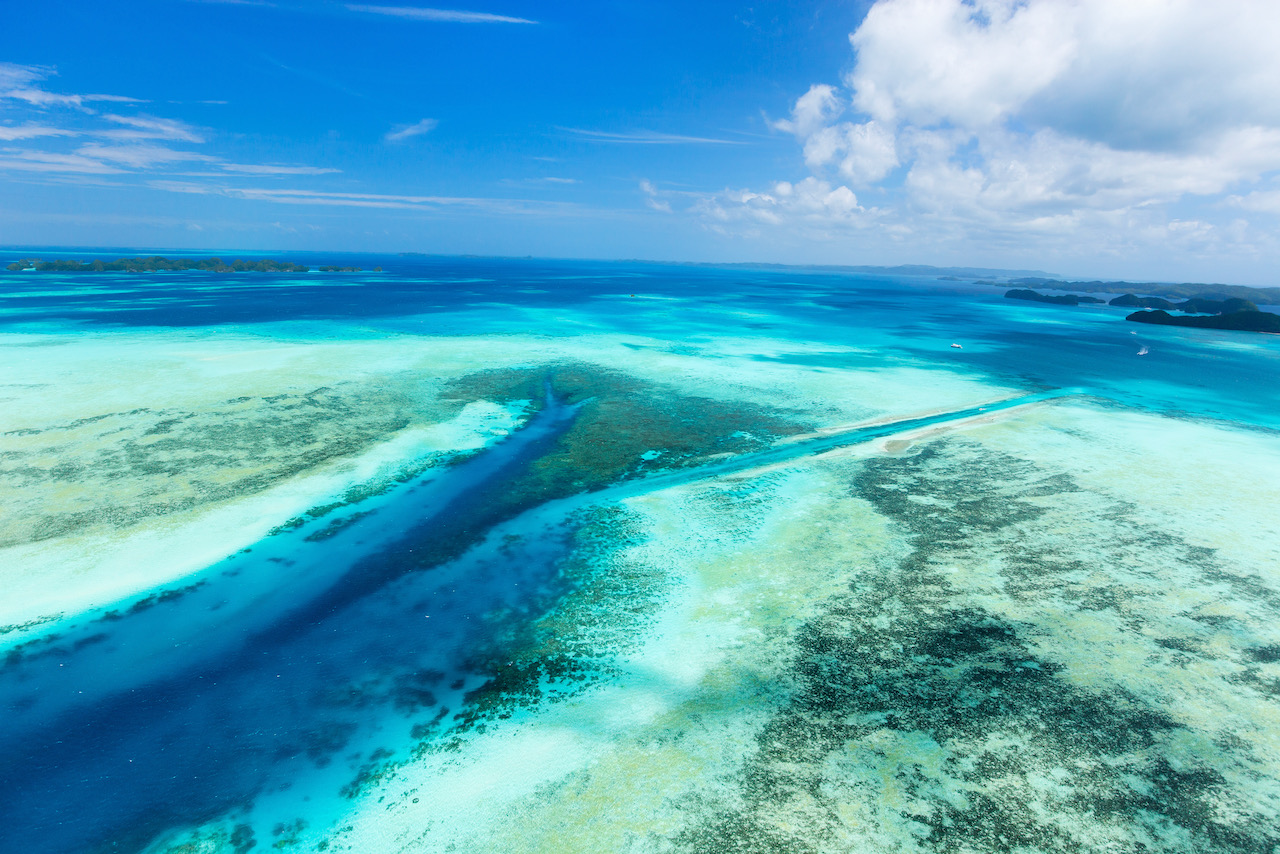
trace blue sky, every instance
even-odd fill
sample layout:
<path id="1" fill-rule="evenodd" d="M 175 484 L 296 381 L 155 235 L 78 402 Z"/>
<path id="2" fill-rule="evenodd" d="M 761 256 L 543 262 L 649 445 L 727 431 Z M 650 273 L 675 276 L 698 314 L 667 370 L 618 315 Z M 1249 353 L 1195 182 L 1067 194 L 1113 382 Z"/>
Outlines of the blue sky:
<path id="1" fill-rule="evenodd" d="M 1269 283 L 1280 258 L 1280 59 L 1280 3 L 1238 0 L 1213 5 L 1183 0 L 884 0 L 860 2 L 482 2 L 428 7 L 395 2 L 151 0 L 4 4 L 0 20 L 0 244 L 355 250 L 812 263 L 928 263 L 1032 267 L 1071 274 Z"/>

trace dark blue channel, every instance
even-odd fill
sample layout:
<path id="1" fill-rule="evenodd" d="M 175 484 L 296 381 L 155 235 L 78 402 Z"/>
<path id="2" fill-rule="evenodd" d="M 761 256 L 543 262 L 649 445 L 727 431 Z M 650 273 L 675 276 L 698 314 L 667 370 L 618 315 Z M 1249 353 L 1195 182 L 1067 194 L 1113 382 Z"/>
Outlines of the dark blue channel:
<path id="1" fill-rule="evenodd" d="M 260 793 L 348 754 L 382 712 L 428 721 L 458 695 L 476 663 L 469 660 L 501 628 L 484 616 L 502 611 L 506 623 L 532 620 L 558 596 L 555 565 L 569 546 L 567 529 L 529 541 L 502 566 L 425 572 L 413 555 L 441 537 L 474 541 L 494 522 L 495 497 L 532 462 L 547 452 L 572 422 L 577 409 L 550 399 L 522 431 L 443 475 L 446 484 L 407 485 L 380 513 L 407 517 L 394 540 L 372 544 L 347 572 L 331 583 L 320 573 L 319 589 L 308 589 L 305 576 L 275 593 L 287 608 L 231 607 L 236 587 L 252 572 L 269 572 L 285 550 L 263 546 L 261 561 L 242 555 L 234 571 L 216 573 L 193 592 L 113 620 L 96 620 L 0 670 L 0 694 L 7 724 L 0 732 L 0 852 L 136 851 L 167 828 L 200 823 L 246 805 Z M 221 607 L 229 619 L 213 623 L 218 637 L 192 637 L 191 624 L 203 625 Z M 431 507 L 419 506 L 435 486 Z"/>

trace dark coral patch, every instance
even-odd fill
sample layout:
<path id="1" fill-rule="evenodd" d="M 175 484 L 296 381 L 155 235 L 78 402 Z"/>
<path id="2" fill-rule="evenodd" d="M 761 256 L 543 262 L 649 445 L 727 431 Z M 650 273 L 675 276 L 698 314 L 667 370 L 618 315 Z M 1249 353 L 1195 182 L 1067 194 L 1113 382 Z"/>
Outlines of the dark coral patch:
<path id="1" fill-rule="evenodd" d="M 1111 688 L 1082 688 L 1045 650 L 1052 650 L 1052 627 L 1011 621 L 978 604 L 946 567 L 1000 556 L 1006 597 L 1116 612 L 1127 631 L 1142 632 L 1141 605 L 1122 585 L 1087 602 L 1074 595 L 1079 575 L 1091 568 L 1080 552 L 1034 543 L 1026 526 L 1044 523 L 1047 498 L 1066 505 L 1081 489 L 1067 477 L 1045 472 L 1031 463 L 955 440 L 933 444 L 912 457 L 880 457 L 860 464 L 852 491 L 904 526 L 914 548 L 899 561 L 857 571 L 847 594 L 831 598 L 796 634 L 790 701 L 761 730 L 738 780 L 736 803 L 690 803 L 693 822 L 676 840 L 681 851 L 840 851 L 864 829 L 846 824 L 850 806 L 861 802 L 876 834 L 934 852 L 1092 851 L 1208 850 L 1226 852 L 1270 852 L 1280 838 L 1255 792 L 1233 787 L 1211 755 L 1192 762 L 1170 753 L 1171 739 L 1185 728 L 1164 708 L 1116 679 Z M 1206 574 L 1206 584 L 1221 583 L 1213 552 L 1198 551 L 1169 533 L 1144 529 L 1118 504 L 1105 522 L 1123 531 L 1106 560 L 1121 561 L 1129 548 L 1152 548 Z M 1184 657 L 1202 648 L 1196 637 L 1169 637 L 1145 642 Z M 1250 761 L 1244 742 L 1219 737 L 1215 743 L 1227 765 Z M 1211 625 L 1187 619 L 1191 631 L 1213 632 Z M 1249 652 L 1258 662 L 1273 656 L 1268 647 Z"/>

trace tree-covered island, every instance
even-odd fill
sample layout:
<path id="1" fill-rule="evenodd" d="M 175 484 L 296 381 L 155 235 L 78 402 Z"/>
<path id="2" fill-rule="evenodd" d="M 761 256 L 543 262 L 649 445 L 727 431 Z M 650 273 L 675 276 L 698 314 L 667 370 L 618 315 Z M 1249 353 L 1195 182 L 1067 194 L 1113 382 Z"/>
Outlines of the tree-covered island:
<path id="1" fill-rule="evenodd" d="M 1163 297 L 1167 300 L 1215 299 L 1220 301 L 1233 298 L 1267 304 L 1280 304 L 1280 288 L 1198 283 L 1133 283 L 1121 281 L 1076 281 L 1034 277 L 1011 278 L 1005 284 L 1032 288 L 1038 287 L 1087 293 L 1119 293 L 1131 296 L 1137 293 L 1145 294 L 1151 297 Z M 999 282 L 992 281 L 987 284 L 1001 286 Z"/>
<path id="2" fill-rule="evenodd" d="M 1005 293 L 1005 298 L 1038 302 L 1050 304 L 1075 306 L 1083 304 L 1100 304 L 1105 301 L 1098 298 L 1073 294 L 1057 295 L 1044 295 L 1030 289 L 1012 289 Z"/>
<path id="3" fill-rule="evenodd" d="M 1174 316 L 1163 310 L 1137 311 L 1127 316 L 1125 320 L 1149 324 L 1210 329 L 1261 332 L 1280 334 L 1280 315 L 1268 312 L 1244 310 L 1208 316 L 1202 315 Z"/>
<path id="4" fill-rule="evenodd" d="M 1109 301 L 1108 305 L 1115 307 L 1135 307 L 1155 309 L 1150 311 L 1138 311 L 1125 316 L 1127 321 L 1161 325 L 1227 330 L 1280 333 L 1280 315 L 1259 310 L 1256 304 L 1246 299 L 1216 295 L 1203 295 L 1175 304 L 1158 297 L 1138 297 L 1130 292 Z M 1074 306 L 1087 303 L 1102 303 L 1102 299 L 1074 294 L 1045 295 L 1029 289 L 1013 289 L 1006 292 L 1005 298 L 1059 305 Z M 1174 316 L 1164 309 L 1180 311 L 1189 316 Z"/>

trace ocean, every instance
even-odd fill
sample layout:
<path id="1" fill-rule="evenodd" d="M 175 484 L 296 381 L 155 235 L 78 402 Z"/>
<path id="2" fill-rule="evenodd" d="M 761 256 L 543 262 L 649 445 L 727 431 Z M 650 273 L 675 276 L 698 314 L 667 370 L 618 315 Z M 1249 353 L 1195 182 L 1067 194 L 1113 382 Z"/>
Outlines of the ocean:
<path id="1" fill-rule="evenodd" d="M 842 851 L 1273 851 L 1280 834 L 1280 340 L 1276 336 L 1126 324 L 1122 308 L 1027 304 L 984 282 L 805 269 L 411 256 L 281 254 L 284 260 L 363 267 L 362 273 L 2 273 L 0 286 L 0 850 L 29 852 Z"/>

